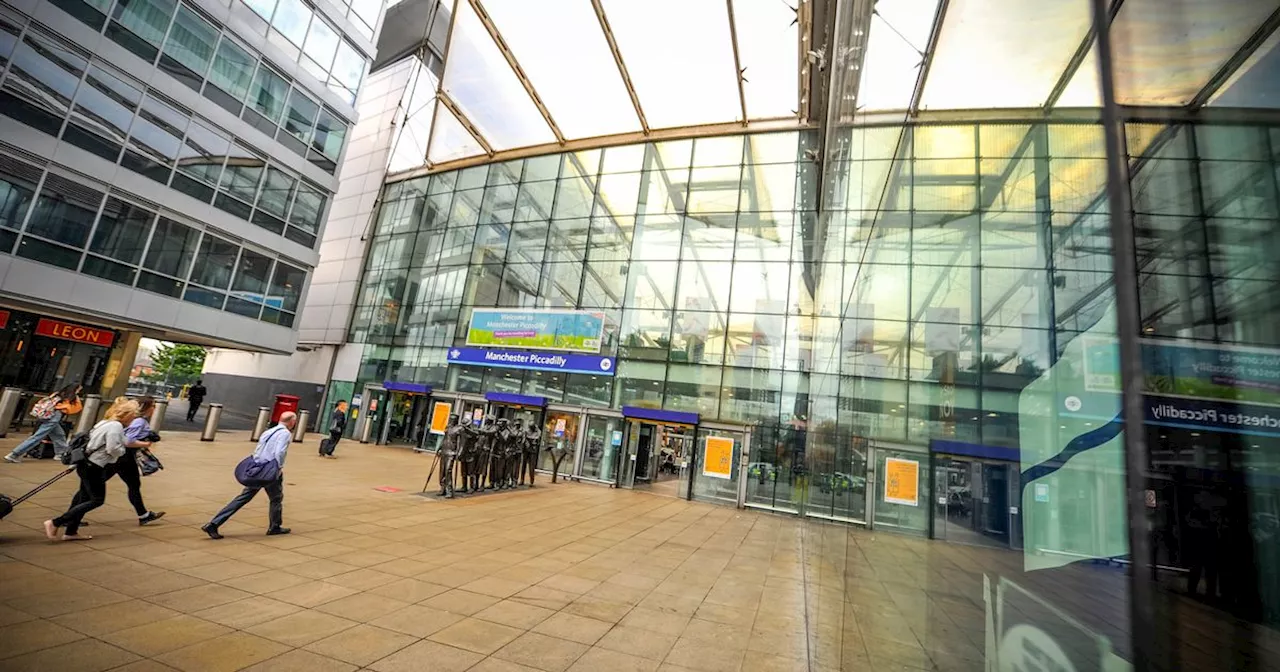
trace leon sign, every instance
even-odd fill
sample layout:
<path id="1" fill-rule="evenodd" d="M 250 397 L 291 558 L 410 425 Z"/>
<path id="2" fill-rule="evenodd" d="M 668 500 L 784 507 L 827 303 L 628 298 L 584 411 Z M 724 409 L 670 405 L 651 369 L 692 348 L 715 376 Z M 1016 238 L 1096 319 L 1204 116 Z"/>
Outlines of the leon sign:
<path id="1" fill-rule="evenodd" d="M 111 330 L 97 329 L 43 318 L 38 321 L 35 331 L 36 335 L 45 336 L 95 345 L 105 347 L 110 347 L 114 340 L 114 334 Z"/>

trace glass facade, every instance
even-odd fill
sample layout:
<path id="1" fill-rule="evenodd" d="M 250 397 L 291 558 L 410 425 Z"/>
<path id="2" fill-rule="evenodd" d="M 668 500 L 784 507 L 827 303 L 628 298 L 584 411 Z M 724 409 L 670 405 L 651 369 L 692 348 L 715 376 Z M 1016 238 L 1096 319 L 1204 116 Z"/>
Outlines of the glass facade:
<path id="1" fill-rule="evenodd" d="M 698 413 L 703 418 L 747 427 L 751 437 L 744 504 L 945 539 L 1027 550 L 1027 570 L 1058 568 L 1080 558 L 1122 558 L 1127 552 L 1116 311 L 1104 127 L 1098 123 L 995 122 L 904 125 L 845 129 L 835 136 L 841 152 L 820 194 L 817 168 L 805 153 L 817 140 L 809 131 L 713 137 L 610 147 L 480 166 L 388 184 L 383 193 L 350 334 L 366 348 L 359 384 L 388 380 L 410 381 L 459 392 L 518 392 L 585 407 L 643 406 Z M 1273 393 L 1261 391 L 1276 344 L 1275 277 L 1267 260 L 1276 235 L 1279 129 L 1257 125 L 1134 122 L 1127 125 L 1143 355 L 1148 393 L 1267 403 Z M 617 356 L 616 377 L 448 365 L 448 349 L 464 345 L 471 310 L 483 307 L 590 309 L 606 315 L 602 354 Z M 1151 476 L 1156 507 L 1191 507 L 1197 494 L 1178 490 L 1175 474 L 1232 459 L 1257 476 L 1274 472 L 1267 450 L 1276 432 L 1214 434 L 1208 426 L 1167 421 L 1153 410 Z M 1197 567 L 1193 522 L 1169 518 L 1155 550 L 1173 585 Z M 1180 357 L 1206 363 L 1216 356 L 1258 363 L 1259 389 L 1219 376 L 1215 393 L 1196 386 Z M 1242 507 L 1254 507 L 1255 520 L 1271 520 L 1276 493 L 1268 481 L 1254 481 Z M 1254 546 L 1246 561 L 1268 587 L 1277 579 L 1259 563 L 1274 552 L 1267 541 Z M 1250 614 L 1280 614 L 1273 590 L 1249 599 Z M 1085 623 L 1121 647 L 1125 621 Z M 582 474 L 602 477 L 600 451 L 587 448 Z M 694 497 L 733 502 L 733 493 L 708 494 L 695 486 Z M 1083 440 L 1092 444 L 1086 454 L 1061 458 Z M 1173 416 L 1201 413 L 1173 400 Z"/>
<path id="2" fill-rule="evenodd" d="M 260 152 L 233 141 L 231 134 L 96 58 L 85 59 L 71 46 L 21 19 L 0 13 L 0 62 L 8 66 L 0 72 L 0 113 L 158 182 L 307 247 L 314 247 L 328 195 L 321 187 L 270 160 Z M 326 152 L 333 158 L 321 157 L 333 171 L 346 127 L 324 126 L 333 122 L 327 109 L 318 107 L 295 88 L 290 99 L 289 142 L 304 147 L 301 154 Z M 278 87 L 261 78 L 255 81 L 258 102 L 243 114 L 261 119 L 261 109 L 283 110 L 284 80 L 275 77 Z"/>
<path id="3" fill-rule="evenodd" d="M 216 51 L 222 56 L 233 50 L 245 60 L 256 62 L 259 58 L 237 44 L 228 30 L 224 30 L 194 6 L 169 0 L 119 0 L 113 4 L 110 0 L 52 0 L 54 4 L 95 30 L 103 30 L 106 36 L 146 61 L 160 65 L 197 90 Z M 278 9 L 274 1 L 252 0 L 229 0 L 228 4 L 235 10 L 242 8 L 252 11 L 233 11 L 244 23 L 256 27 L 295 61 L 348 104 L 354 104 L 368 62 L 349 42 L 340 36 L 344 34 L 299 0 L 282 0 Z M 377 20 L 380 3 L 367 0 L 356 0 L 351 4 L 361 6 L 361 13 L 352 12 L 352 17 L 372 13 L 373 17 L 351 22 L 368 38 L 372 38 L 371 24 Z"/>
<path id="4" fill-rule="evenodd" d="M 288 327 L 294 323 L 306 281 L 306 271 L 301 263 L 263 251 L 255 251 L 252 246 L 209 228 L 193 226 L 134 202 L 119 192 L 106 193 L 6 156 L 0 166 L 0 252 L 68 269 L 123 285 Z"/>

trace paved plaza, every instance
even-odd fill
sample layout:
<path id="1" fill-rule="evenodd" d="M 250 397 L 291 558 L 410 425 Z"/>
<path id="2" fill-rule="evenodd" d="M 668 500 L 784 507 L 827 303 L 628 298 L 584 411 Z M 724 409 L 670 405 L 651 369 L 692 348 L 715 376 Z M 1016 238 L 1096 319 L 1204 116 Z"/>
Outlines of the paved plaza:
<path id="1" fill-rule="evenodd" d="M 194 434 L 172 433 L 158 451 L 167 469 L 143 481 L 148 506 L 169 514 L 154 525 L 139 528 L 118 480 L 108 484 L 108 505 L 89 514 L 91 541 L 54 543 L 44 540 L 38 526 L 68 502 L 76 479 L 68 477 L 0 522 L 0 670 L 127 671 L 341 670 L 471 672 L 561 671 L 980 670 L 985 648 L 984 571 L 1015 572 L 1022 554 L 939 542 L 592 485 L 540 481 L 537 488 L 444 501 L 418 496 L 432 457 L 401 449 L 342 443 L 336 460 L 318 459 L 314 440 L 295 445 L 286 467 L 285 522 L 294 534 L 267 538 L 265 493 L 222 528 L 225 540 L 211 541 L 197 528 L 238 491 L 231 468 L 252 447 L 243 433 L 222 433 L 214 443 L 200 443 Z M 1088 567 L 1056 577 L 1054 600 L 1101 622 L 1124 623 L 1121 571 Z M 58 470 L 49 460 L 0 466 L 0 491 L 15 496 Z M 1123 630 L 1102 633 L 1123 643 Z"/>

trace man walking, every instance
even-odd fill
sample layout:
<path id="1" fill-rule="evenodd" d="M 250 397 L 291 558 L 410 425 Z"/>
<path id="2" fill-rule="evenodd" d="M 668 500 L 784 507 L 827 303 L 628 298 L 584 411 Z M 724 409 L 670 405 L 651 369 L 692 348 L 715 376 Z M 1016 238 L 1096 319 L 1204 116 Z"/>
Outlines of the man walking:
<path id="1" fill-rule="evenodd" d="M 332 414 L 329 426 L 329 437 L 321 441 L 320 450 L 320 456 L 335 459 L 334 452 L 339 441 L 344 433 L 347 422 L 347 404 L 345 400 L 338 401 Z"/>
<path id="2" fill-rule="evenodd" d="M 289 534 L 291 529 L 282 527 L 283 499 L 283 470 L 288 448 L 292 440 L 297 418 L 294 412 L 287 412 L 282 414 L 277 425 L 262 435 L 253 453 L 253 457 L 260 462 L 274 459 L 279 469 L 279 478 L 268 485 L 257 487 L 247 486 L 205 525 L 201 529 L 213 539 L 224 538 L 217 530 L 260 491 L 265 489 L 269 498 L 269 526 L 267 536 Z"/>
<path id="3" fill-rule="evenodd" d="M 206 388 L 202 384 L 202 380 L 197 380 L 195 384 L 188 389 L 188 409 L 186 418 L 188 422 L 193 422 L 200 406 L 206 396 L 207 392 Z"/>

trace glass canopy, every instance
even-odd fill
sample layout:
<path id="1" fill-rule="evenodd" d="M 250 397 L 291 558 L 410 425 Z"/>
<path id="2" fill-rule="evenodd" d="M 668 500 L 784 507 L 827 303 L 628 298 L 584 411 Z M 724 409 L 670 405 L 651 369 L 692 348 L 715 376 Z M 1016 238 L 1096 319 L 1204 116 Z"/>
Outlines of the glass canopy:
<path id="1" fill-rule="evenodd" d="M 1040 110 L 1099 106 L 1098 76 L 1088 3 L 1080 0 L 881 0 L 844 30 L 852 31 L 851 53 L 828 54 L 812 48 L 811 36 L 828 27 L 811 25 L 812 1 L 754 0 L 543 0 L 457 0 L 425 160 L 432 170 L 470 160 L 566 151 L 666 137 L 725 134 L 756 128 L 810 127 L 823 116 L 808 106 L 810 71 L 821 79 L 847 67 L 854 90 L 841 89 L 841 122 L 853 121 L 849 116 L 902 112 L 911 116 L 951 110 Z M 1277 66 L 1277 40 L 1269 34 L 1279 0 L 1222 0 L 1214 4 L 1188 0 L 1130 0 L 1116 4 L 1113 33 L 1120 37 L 1116 74 L 1119 103 L 1134 106 L 1228 106 L 1239 99 L 1247 71 Z M 1206 26 L 1183 36 L 1173 25 Z M 1180 49 L 1188 39 L 1196 48 Z"/>

